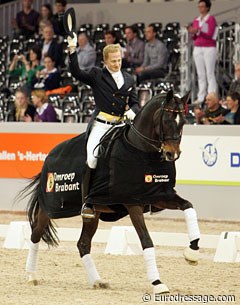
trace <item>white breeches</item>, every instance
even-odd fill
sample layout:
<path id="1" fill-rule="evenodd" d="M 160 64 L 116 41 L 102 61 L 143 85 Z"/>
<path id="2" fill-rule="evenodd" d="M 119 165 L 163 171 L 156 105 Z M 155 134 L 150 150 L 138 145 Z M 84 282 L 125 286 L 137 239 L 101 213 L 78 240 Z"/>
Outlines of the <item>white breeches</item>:
<path id="1" fill-rule="evenodd" d="M 202 102 L 204 101 L 207 94 L 208 93 L 212 92 L 216 92 L 217 94 L 217 84 L 215 74 L 215 68 L 217 56 L 217 49 L 214 47 L 194 47 L 193 56 L 196 68 L 198 79 L 198 101 Z"/>
<path id="2" fill-rule="evenodd" d="M 96 146 L 99 144 L 100 140 L 102 137 L 113 125 L 111 125 L 105 124 L 94 120 L 91 130 L 87 143 L 87 163 L 89 167 L 93 169 L 96 168 L 97 164 L 97 159 L 99 148 L 99 146 Z"/>

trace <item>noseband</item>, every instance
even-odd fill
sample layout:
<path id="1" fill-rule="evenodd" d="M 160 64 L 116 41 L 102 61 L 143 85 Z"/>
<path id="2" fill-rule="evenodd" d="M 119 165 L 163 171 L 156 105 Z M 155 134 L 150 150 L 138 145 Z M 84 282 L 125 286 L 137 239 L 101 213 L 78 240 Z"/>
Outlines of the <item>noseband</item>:
<path id="1" fill-rule="evenodd" d="M 164 141 L 169 140 L 175 141 L 179 141 L 180 138 L 181 140 L 182 132 L 177 136 L 172 136 L 172 137 L 164 135 L 162 125 L 163 125 L 163 121 L 162 119 L 164 112 L 181 113 L 185 112 L 185 110 L 177 110 L 169 108 L 167 108 L 163 106 L 160 110 L 160 115 L 159 134 L 159 139 L 157 140 L 150 138 L 144 135 L 136 129 L 133 123 L 129 119 L 126 123 L 130 126 L 130 128 L 139 138 L 152 147 L 157 151 L 161 153 L 162 152 L 164 151 Z"/>

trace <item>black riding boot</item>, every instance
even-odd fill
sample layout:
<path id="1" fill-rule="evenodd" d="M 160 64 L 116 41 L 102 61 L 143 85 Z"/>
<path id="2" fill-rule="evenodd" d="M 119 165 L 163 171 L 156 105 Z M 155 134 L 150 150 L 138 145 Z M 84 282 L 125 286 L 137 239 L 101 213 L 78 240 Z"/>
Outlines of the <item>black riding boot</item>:
<path id="1" fill-rule="evenodd" d="M 91 175 L 93 170 L 87 165 L 86 167 L 86 171 L 82 181 L 81 187 L 82 195 L 82 203 L 81 216 L 85 218 L 94 218 L 95 216 L 95 214 L 94 207 L 90 204 L 85 203 L 85 200 L 89 192 L 89 187 L 91 179 Z"/>

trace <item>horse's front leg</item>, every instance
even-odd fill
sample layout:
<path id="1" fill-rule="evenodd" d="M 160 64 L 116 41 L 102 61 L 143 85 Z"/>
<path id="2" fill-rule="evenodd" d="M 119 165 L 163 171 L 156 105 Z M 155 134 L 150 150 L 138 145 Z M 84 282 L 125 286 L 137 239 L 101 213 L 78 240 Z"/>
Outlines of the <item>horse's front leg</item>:
<path id="1" fill-rule="evenodd" d="M 91 242 L 94 235 L 97 229 L 99 221 L 100 214 L 101 213 L 97 212 L 95 218 L 87 222 L 83 220 L 83 225 L 81 235 L 79 240 L 77 244 L 78 249 L 84 265 L 86 270 L 88 280 L 90 284 L 93 288 L 109 288 L 109 284 L 108 283 L 103 281 L 100 276 L 97 270 L 94 262 L 92 257 L 90 253 L 91 249 Z"/>
<path id="2" fill-rule="evenodd" d="M 187 261 L 191 264 L 197 264 L 200 256 L 198 242 L 199 244 L 200 236 L 200 232 L 198 222 L 197 215 L 195 210 L 190 202 L 182 198 L 178 195 L 175 193 L 168 196 L 166 196 L 165 200 L 164 198 L 160 201 L 154 204 L 154 206 L 158 208 L 173 209 L 178 209 L 183 211 L 184 212 L 185 220 L 187 225 L 187 229 L 190 242 L 190 246 L 186 248 L 185 249 L 183 254 L 186 260 Z"/>
<path id="3" fill-rule="evenodd" d="M 152 240 L 147 229 L 144 218 L 143 213 L 143 206 L 129 206 L 125 205 L 128 211 L 133 225 L 139 237 L 142 246 L 144 259 L 146 264 L 148 278 L 153 286 L 154 294 L 165 293 L 169 292 L 168 287 L 160 281 L 160 277 L 159 272 L 157 267 L 155 251 Z"/>
<path id="4" fill-rule="evenodd" d="M 184 213 L 189 238 L 190 242 L 190 246 L 184 249 L 183 255 L 187 262 L 188 262 L 195 265 L 197 264 L 200 257 L 199 247 L 198 245 L 200 238 L 200 233 L 197 216 L 196 210 L 194 209 L 192 204 L 188 201 L 182 198 L 176 194 L 177 199 L 180 203 L 180 208 Z"/>

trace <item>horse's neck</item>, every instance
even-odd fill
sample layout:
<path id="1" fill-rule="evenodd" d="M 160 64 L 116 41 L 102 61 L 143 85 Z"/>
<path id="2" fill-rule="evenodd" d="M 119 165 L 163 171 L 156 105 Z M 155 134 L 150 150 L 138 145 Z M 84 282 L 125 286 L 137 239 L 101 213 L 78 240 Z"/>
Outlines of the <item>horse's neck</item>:
<path id="1" fill-rule="evenodd" d="M 134 121 L 133 126 L 135 128 L 130 128 L 127 133 L 127 138 L 130 143 L 131 144 L 135 147 L 142 151 L 149 152 L 153 151 L 154 150 L 152 146 L 147 143 L 143 138 L 144 137 L 155 140 L 154 132 L 154 128 L 153 115 L 151 114 L 150 116 L 143 113 L 139 113 L 139 114 Z M 139 136 L 139 132 L 143 136 L 143 137 Z"/>

